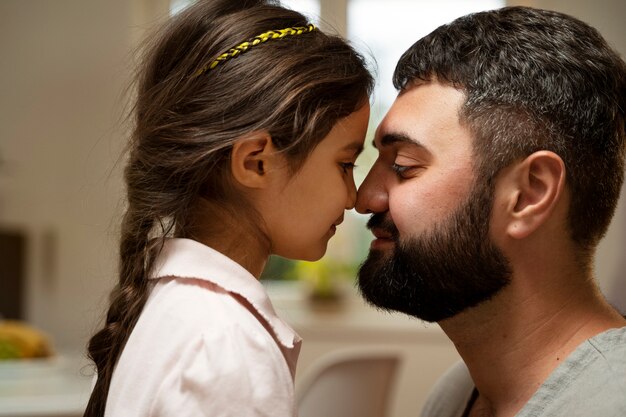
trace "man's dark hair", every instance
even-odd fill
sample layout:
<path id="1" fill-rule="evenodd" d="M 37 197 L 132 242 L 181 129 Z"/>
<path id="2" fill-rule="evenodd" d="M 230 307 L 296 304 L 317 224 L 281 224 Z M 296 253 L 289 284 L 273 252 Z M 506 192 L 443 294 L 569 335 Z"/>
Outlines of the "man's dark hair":
<path id="1" fill-rule="evenodd" d="M 408 49 L 400 59 L 394 75 L 394 85 L 401 90 L 411 87 L 412 82 L 436 80 L 464 91 L 467 98 L 460 115 L 461 122 L 467 125 L 473 135 L 477 174 L 489 181 L 504 167 L 539 150 L 550 150 L 559 155 L 565 163 L 570 194 L 569 222 L 572 238 L 584 254 L 589 255 L 606 231 L 616 207 L 624 175 L 626 91 L 626 64 L 594 28 L 575 18 L 556 12 L 523 7 L 510 7 L 468 15 L 440 27 Z"/>

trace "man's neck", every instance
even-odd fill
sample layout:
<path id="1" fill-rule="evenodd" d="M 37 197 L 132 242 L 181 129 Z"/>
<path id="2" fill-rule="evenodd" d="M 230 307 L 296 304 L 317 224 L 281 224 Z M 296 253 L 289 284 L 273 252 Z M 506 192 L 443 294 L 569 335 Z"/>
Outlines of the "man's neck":
<path id="1" fill-rule="evenodd" d="M 569 286 L 554 286 L 554 290 L 544 285 L 521 287 L 518 283 L 528 282 L 514 277 L 510 286 L 504 289 L 493 299 L 439 324 L 453 342 L 468 367 L 480 395 L 476 405 L 485 408 L 491 408 L 496 416 L 513 416 L 521 409 L 555 368 L 584 341 L 610 328 L 626 326 L 626 321 L 606 303 L 590 279 L 579 277 Z"/>

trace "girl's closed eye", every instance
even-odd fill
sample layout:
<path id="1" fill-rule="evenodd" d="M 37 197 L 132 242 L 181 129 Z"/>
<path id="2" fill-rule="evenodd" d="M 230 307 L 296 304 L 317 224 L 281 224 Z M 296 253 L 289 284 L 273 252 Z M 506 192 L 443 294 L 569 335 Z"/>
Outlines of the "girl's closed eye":
<path id="1" fill-rule="evenodd" d="M 344 173 L 347 174 L 356 167 L 355 163 L 353 162 L 341 162 L 340 165 Z"/>

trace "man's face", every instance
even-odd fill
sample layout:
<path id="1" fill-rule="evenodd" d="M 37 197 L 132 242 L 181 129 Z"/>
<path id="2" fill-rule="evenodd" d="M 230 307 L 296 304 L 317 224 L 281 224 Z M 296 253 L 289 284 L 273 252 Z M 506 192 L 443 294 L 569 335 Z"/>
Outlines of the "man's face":
<path id="1" fill-rule="evenodd" d="M 461 92 L 451 87 L 433 82 L 412 87 L 399 96 L 378 129 L 374 143 L 379 152 L 379 157 L 359 190 L 356 208 L 360 213 L 375 213 L 368 225 L 376 237 L 372 244 L 370 253 L 359 273 L 359 287 L 364 297 L 377 307 L 400 311 L 428 321 L 439 321 L 452 316 L 491 297 L 507 284 L 510 273 L 507 261 L 489 238 L 489 220 L 493 197 L 492 188 L 487 181 L 475 179 L 472 161 L 472 142 L 470 132 L 459 123 L 458 115 L 465 98 Z"/>

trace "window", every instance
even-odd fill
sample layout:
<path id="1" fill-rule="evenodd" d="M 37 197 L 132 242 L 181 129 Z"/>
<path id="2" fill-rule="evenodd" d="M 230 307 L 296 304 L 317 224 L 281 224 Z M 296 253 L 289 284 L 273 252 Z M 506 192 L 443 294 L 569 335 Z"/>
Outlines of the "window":
<path id="1" fill-rule="evenodd" d="M 320 6 L 320 2 L 317 0 L 282 0 L 281 3 L 284 6 L 293 10 L 296 10 L 308 17 L 311 22 L 319 26 Z"/>
<path id="2" fill-rule="evenodd" d="M 391 81 L 395 66 L 403 52 L 416 41 L 441 25 L 468 13 L 497 8 L 504 6 L 504 0 L 476 0 L 472 1 L 462 0 L 387 0 L 383 2 L 378 0 L 348 0 L 347 24 L 348 32 L 347 36 L 360 51 L 370 51 L 377 63 L 377 86 L 372 116 L 373 122 L 377 123 L 395 99 L 396 93 Z"/>
<path id="3" fill-rule="evenodd" d="M 298 11 L 308 17 L 314 24 L 319 24 L 320 8 L 320 4 L 319 0 L 282 0 L 281 4 L 286 7 Z M 174 15 L 195 1 L 192 0 L 170 0 L 170 14 Z"/>

